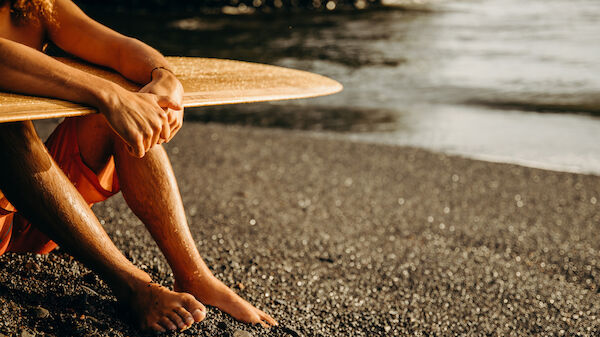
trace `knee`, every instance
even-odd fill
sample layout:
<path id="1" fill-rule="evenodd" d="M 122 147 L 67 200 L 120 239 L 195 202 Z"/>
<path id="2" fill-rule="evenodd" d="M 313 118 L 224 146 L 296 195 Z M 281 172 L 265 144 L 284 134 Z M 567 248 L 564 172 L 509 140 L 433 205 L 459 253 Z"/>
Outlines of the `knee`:
<path id="1" fill-rule="evenodd" d="M 10 150 L 17 150 L 22 149 L 26 150 L 38 146 L 43 146 L 43 142 L 39 138 L 31 121 L 23 121 L 25 122 L 0 123 L 0 145 L 3 149 L 3 151 Z"/>
<path id="2" fill-rule="evenodd" d="M 78 135 L 78 139 L 81 141 L 92 140 L 94 144 L 111 143 L 118 137 L 114 132 L 105 118 L 100 114 L 92 114 L 81 117 L 78 117 L 77 125 Z"/>
<path id="3" fill-rule="evenodd" d="M 18 172 L 24 170 L 33 170 L 33 172 L 44 171 L 50 167 L 51 163 L 51 158 L 47 151 L 45 146 L 40 138 L 39 138 L 31 121 L 24 122 L 6 123 L 0 125 L 0 146 L 2 149 L 0 152 L 0 161 L 5 165 L 0 165 L 3 169 L 14 170 L 10 172 Z"/>

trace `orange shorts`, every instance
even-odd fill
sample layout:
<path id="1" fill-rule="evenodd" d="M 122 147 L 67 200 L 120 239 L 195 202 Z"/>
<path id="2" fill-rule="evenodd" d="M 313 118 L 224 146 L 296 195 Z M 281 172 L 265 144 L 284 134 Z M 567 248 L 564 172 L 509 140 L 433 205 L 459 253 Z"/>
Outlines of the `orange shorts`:
<path id="1" fill-rule="evenodd" d="M 84 117 L 66 118 L 54 131 L 45 143 L 51 155 L 90 206 L 97 202 L 105 200 L 119 191 L 119 187 L 113 159 L 112 157 L 107 168 L 101 175 L 97 175 L 83 163 L 79 150 L 76 131 L 79 119 Z M 6 252 L 29 252 L 43 254 L 48 253 L 54 249 L 57 245 L 20 215 L 0 191 L 0 255 Z"/>

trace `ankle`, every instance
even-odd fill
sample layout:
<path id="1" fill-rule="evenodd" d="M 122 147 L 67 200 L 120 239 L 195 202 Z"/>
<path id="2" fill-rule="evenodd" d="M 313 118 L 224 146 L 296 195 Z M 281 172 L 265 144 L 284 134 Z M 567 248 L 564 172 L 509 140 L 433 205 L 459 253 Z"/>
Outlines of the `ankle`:
<path id="1" fill-rule="evenodd" d="M 211 273 L 195 272 L 191 272 L 193 273 L 177 274 L 175 272 L 174 277 L 175 281 L 174 284 L 179 287 L 196 287 L 203 284 L 210 285 L 221 282 Z"/>
<path id="2" fill-rule="evenodd" d="M 152 284 L 152 280 L 150 276 L 144 272 L 140 271 L 139 273 L 130 274 L 116 281 L 112 282 L 108 282 L 112 290 L 116 297 L 120 300 L 128 300 L 134 297 L 138 294 L 145 291 L 148 285 Z"/>

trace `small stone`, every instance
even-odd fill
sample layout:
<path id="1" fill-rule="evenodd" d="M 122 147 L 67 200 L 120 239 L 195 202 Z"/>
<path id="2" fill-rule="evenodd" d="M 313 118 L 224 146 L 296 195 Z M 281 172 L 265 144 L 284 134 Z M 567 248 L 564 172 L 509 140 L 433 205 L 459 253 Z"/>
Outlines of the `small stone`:
<path id="1" fill-rule="evenodd" d="M 221 321 L 217 323 L 217 327 L 220 329 L 225 330 L 227 329 L 227 324 L 225 322 Z"/>
<path id="2" fill-rule="evenodd" d="M 244 290 L 245 289 L 245 285 L 244 284 L 240 282 L 240 283 L 237 284 L 237 286 L 240 290 Z"/>
<path id="3" fill-rule="evenodd" d="M 296 337 L 300 337 L 301 335 L 295 330 L 291 328 L 285 327 L 281 327 L 281 331 L 291 336 Z"/>
<path id="4" fill-rule="evenodd" d="M 35 337 L 36 335 L 35 333 L 30 330 L 26 328 L 22 330 L 21 329 L 20 337 Z"/>
<path id="5" fill-rule="evenodd" d="M 40 306 L 33 308 L 33 313 L 36 318 L 45 319 L 43 318 L 48 318 L 50 315 L 49 311 L 46 309 Z"/>
<path id="6" fill-rule="evenodd" d="M 280 305 L 285 305 L 287 304 L 284 300 L 276 299 L 275 298 L 274 302 Z"/>
<path id="7" fill-rule="evenodd" d="M 25 265 L 25 268 L 30 271 L 37 272 L 41 271 L 40 270 L 40 266 L 36 263 L 32 261 L 28 261 Z"/>
<path id="8" fill-rule="evenodd" d="M 94 290 L 86 286 L 82 285 L 81 284 L 81 288 L 87 295 L 94 296 L 99 296 L 99 294 Z"/>
<path id="9" fill-rule="evenodd" d="M 253 335 L 246 331 L 237 329 L 233 334 L 233 337 L 253 337 L 251 336 Z"/>

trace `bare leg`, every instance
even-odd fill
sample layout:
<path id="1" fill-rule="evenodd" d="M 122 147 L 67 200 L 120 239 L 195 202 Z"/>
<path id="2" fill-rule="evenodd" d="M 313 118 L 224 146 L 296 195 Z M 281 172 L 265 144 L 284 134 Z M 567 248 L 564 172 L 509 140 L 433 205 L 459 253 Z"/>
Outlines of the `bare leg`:
<path id="1" fill-rule="evenodd" d="M 141 326 L 162 331 L 169 327 L 170 317 L 175 316 L 190 323 L 204 319 L 204 307 L 189 294 L 173 292 L 151 282 L 150 276 L 137 268 L 124 257 L 108 236 L 85 201 L 54 161 L 37 135 L 31 122 L 0 124 L 0 163 L 0 188 L 25 217 L 71 254 L 98 273 L 111 287 L 120 301 L 129 305 L 139 318 Z"/>
<path id="2" fill-rule="evenodd" d="M 174 273 L 176 290 L 190 293 L 205 304 L 215 306 L 243 322 L 258 323 L 265 326 L 278 324 L 272 317 L 248 303 L 220 281 L 214 277 L 202 259 L 189 230 L 177 184 L 168 158 L 162 146 L 155 146 L 141 159 L 132 157 L 119 139 L 115 139 L 114 146 L 115 163 L 123 196 L 132 210 L 146 226 L 166 258 Z M 82 145 L 82 156 L 86 162 L 103 162 L 92 155 L 88 159 L 83 150 L 89 146 Z M 79 143 L 90 141 L 81 139 Z"/>

